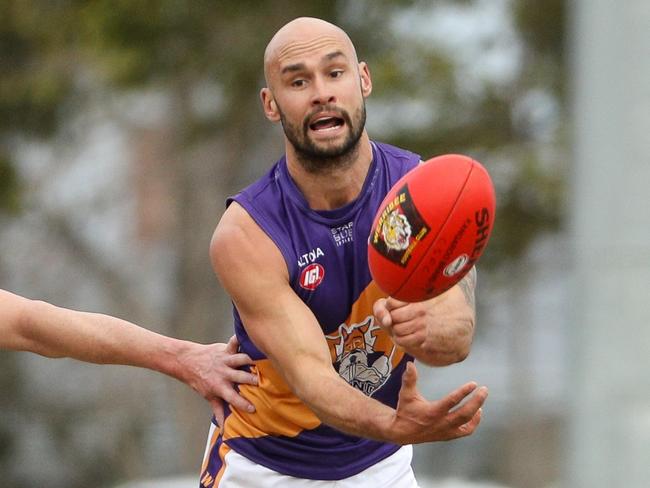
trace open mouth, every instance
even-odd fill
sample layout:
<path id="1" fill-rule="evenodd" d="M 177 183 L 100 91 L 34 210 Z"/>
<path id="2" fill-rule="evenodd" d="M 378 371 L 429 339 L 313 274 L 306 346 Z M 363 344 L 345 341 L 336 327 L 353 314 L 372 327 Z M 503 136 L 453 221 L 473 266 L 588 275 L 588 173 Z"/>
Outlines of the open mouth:
<path id="1" fill-rule="evenodd" d="M 309 128 L 313 131 L 320 132 L 334 130 L 344 125 L 344 119 L 334 116 L 320 116 L 309 124 Z"/>

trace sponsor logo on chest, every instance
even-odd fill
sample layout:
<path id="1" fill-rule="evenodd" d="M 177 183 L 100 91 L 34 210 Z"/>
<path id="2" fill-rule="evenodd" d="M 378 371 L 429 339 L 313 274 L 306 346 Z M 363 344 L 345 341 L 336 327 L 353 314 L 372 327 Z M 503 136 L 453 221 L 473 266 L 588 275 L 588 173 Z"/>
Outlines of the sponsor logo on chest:
<path id="1" fill-rule="evenodd" d="M 299 278 L 299 285 L 304 289 L 311 291 L 315 290 L 323 281 L 325 274 L 325 268 L 320 263 L 314 262 L 320 257 L 324 256 L 324 253 L 320 247 L 316 247 L 308 252 L 300 255 L 297 262 L 299 267 L 303 268 Z"/>
<path id="2" fill-rule="evenodd" d="M 352 221 L 348 223 L 339 227 L 331 228 L 332 237 L 337 247 L 347 243 L 353 242 L 354 238 L 353 230 L 353 226 L 354 222 Z"/>
<path id="3" fill-rule="evenodd" d="M 299 267 L 303 267 L 307 265 L 315 262 L 319 257 L 324 256 L 324 253 L 320 247 L 316 247 L 308 252 L 300 255 L 297 262 Z"/>
<path id="4" fill-rule="evenodd" d="M 312 263 L 303 269 L 301 274 L 299 283 L 301 287 L 307 290 L 314 290 L 320 285 L 324 278 L 325 274 L 325 269 L 321 264 L 317 263 Z"/>

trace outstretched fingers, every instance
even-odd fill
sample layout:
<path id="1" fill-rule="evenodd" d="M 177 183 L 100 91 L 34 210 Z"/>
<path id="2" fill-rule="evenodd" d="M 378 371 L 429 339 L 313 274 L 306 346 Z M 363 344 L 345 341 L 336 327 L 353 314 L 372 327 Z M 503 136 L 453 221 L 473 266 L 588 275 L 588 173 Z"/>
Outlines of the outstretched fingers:
<path id="1" fill-rule="evenodd" d="M 438 401 L 428 401 L 421 396 L 417 389 L 417 373 L 415 365 L 409 361 L 402 376 L 402 381 L 396 413 L 397 429 L 400 433 L 400 442 L 407 443 L 451 440 L 472 434 L 481 421 L 482 407 L 487 397 L 488 391 L 486 387 L 480 387 L 474 382 L 468 383 L 453 391 Z"/>
<path id="2" fill-rule="evenodd" d="M 462 402 L 478 388 L 478 384 L 475 382 L 469 382 L 458 388 L 447 395 L 438 402 L 439 408 L 445 411 L 449 411 L 451 410 Z"/>
<path id="3" fill-rule="evenodd" d="M 447 416 L 447 420 L 450 426 L 455 428 L 458 437 L 471 434 L 476 428 L 480 422 L 482 414 L 482 407 L 486 400 L 488 395 L 488 391 L 486 387 L 475 388 L 470 391 L 473 393 L 465 402 L 448 412 Z"/>
<path id="4" fill-rule="evenodd" d="M 417 394 L 417 380 L 418 376 L 416 367 L 413 362 L 409 361 L 406 366 L 406 368 L 402 376 L 402 385 L 400 391 L 400 398 L 404 395 L 412 395 Z"/>
<path id="5" fill-rule="evenodd" d="M 475 430 L 478 426 L 482 418 L 482 410 L 483 409 L 479 408 L 470 421 L 461 425 L 457 429 L 457 433 L 456 437 L 462 437 L 471 435 Z"/>

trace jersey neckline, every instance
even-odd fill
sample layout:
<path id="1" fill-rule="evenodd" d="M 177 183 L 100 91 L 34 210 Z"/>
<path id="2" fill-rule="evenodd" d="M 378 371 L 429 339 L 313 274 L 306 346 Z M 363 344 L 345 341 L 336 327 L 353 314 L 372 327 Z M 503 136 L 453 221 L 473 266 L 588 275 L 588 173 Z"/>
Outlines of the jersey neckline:
<path id="1" fill-rule="evenodd" d="M 371 141 L 372 152 L 373 156 L 361 190 L 358 196 L 352 201 L 339 208 L 328 210 L 315 210 L 310 207 L 304 195 L 295 182 L 289 173 L 286 160 L 286 155 L 282 157 L 279 162 L 280 176 L 290 198 L 306 216 L 315 221 L 326 224 L 335 225 L 346 222 L 354 218 L 358 210 L 369 196 L 378 176 L 378 152 L 374 142 Z"/>

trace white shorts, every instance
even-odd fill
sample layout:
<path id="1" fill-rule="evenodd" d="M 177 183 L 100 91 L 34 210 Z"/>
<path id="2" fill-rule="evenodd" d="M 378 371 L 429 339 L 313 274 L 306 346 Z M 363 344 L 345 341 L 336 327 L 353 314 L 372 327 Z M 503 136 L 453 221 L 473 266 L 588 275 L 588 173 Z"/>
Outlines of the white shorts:
<path id="1" fill-rule="evenodd" d="M 219 488 L 419 488 L 411 467 L 412 451 L 412 446 L 408 445 L 401 448 L 394 454 L 361 472 L 344 480 L 330 481 L 302 479 L 278 473 L 263 466 L 256 464 L 245 457 L 232 450 L 225 455 L 225 470 L 219 484 Z"/>

